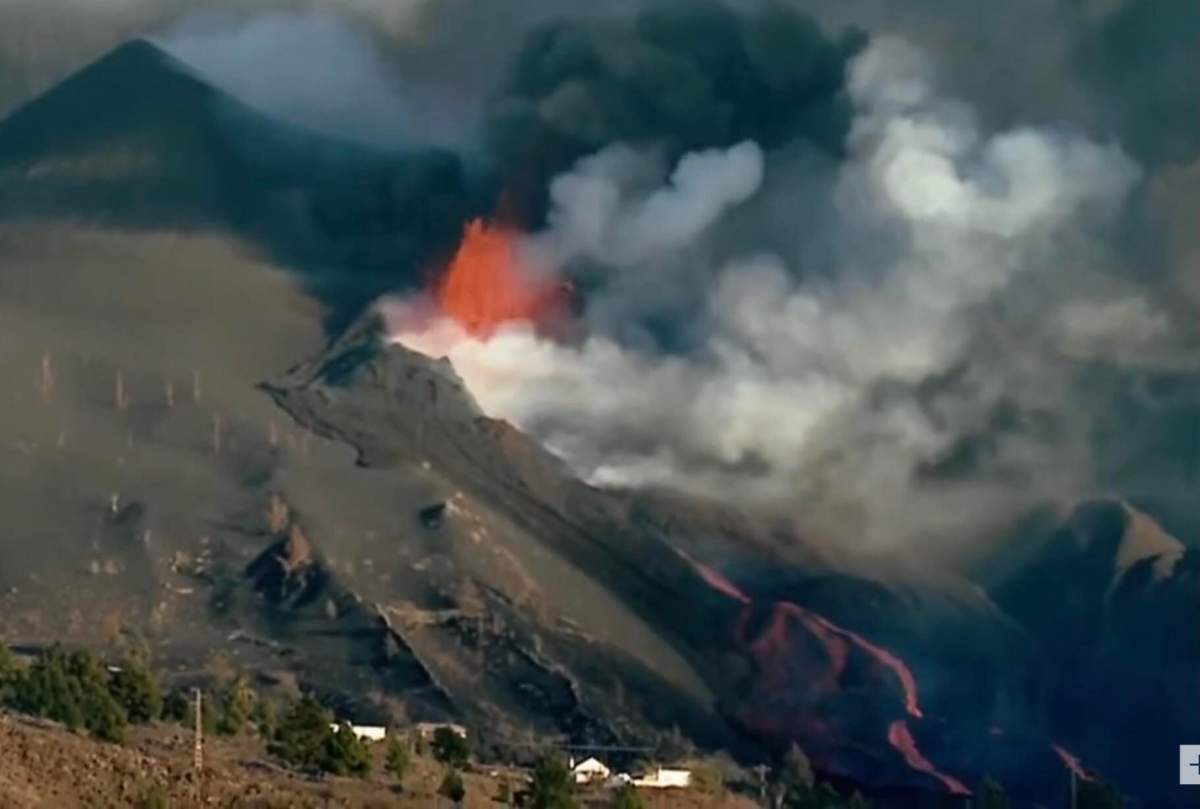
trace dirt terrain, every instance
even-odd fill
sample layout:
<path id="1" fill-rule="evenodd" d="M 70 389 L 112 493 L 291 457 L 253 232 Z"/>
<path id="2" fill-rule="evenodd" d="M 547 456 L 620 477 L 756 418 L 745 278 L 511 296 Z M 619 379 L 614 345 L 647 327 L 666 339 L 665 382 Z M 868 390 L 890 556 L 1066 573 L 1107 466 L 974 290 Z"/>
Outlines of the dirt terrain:
<path id="1" fill-rule="evenodd" d="M 250 737 L 206 739 L 202 797 L 197 801 L 193 766 L 193 738 L 185 728 L 169 725 L 132 727 L 127 745 L 110 745 L 71 733 L 54 723 L 8 713 L 0 714 L 0 804 L 7 809 L 94 809 L 153 806 L 152 796 L 165 797 L 169 807 L 211 806 L 256 808 L 395 807 L 399 809 L 453 806 L 435 793 L 443 773 L 441 766 L 431 759 L 416 757 L 402 783 L 382 771 L 382 745 L 376 745 L 373 775 L 364 779 L 308 776 L 286 769 L 263 754 L 261 741 Z M 731 795 L 718 796 L 673 790 L 645 796 L 647 806 L 659 809 L 749 809 L 754 805 L 747 799 Z M 503 780 L 514 786 L 523 778 L 519 772 L 480 768 L 464 775 L 466 809 L 492 808 Z M 584 796 L 588 806 L 608 806 L 611 800 L 604 791 Z"/>

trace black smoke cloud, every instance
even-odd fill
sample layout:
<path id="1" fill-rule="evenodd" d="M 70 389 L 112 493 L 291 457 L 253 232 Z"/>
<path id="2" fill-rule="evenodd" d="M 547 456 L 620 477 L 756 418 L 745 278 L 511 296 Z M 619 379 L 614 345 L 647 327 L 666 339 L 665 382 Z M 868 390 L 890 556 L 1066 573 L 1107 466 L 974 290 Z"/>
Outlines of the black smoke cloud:
<path id="1" fill-rule="evenodd" d="M 853 29 L 835 40 L 828 37 L 811 18 L 780 4 L 764 4 L 742 12 L 718 3 L 686 3 L 651 9 L 627 21 L 558 21 L 533 30 L 516 56 L 504 90 L 492 103 L 488 120 L 488 142 L 517 214 L 536 222 L 544 212 L 550 180 L 583 157 L 614 143 L 661 148 L 669 162 L 687 152 L 751 140 L 768 149 L 799 139 L 840 155 L 852 114 L 845 91 L 846 65 L 865 42 L 865 34 Z"/>

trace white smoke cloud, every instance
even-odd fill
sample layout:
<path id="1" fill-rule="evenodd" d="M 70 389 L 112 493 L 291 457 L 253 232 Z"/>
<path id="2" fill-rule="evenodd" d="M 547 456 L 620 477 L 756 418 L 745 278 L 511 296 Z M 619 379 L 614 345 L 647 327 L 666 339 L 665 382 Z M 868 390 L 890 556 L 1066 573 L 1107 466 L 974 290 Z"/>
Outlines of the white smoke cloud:
<path id="1" fill-rule="evenodd" d="M 762 182 L 764 167 L 763 151 L 753 142 L 744 142 L 726 150 L 715 149 L 689 154 L 677 164 L 666 185 L 644 196 L 631 198 L 627 187 L 647 171 L 646 158 L 628 148 L 617 145 L 581 161 L 574 172 L 556 178 L 550 189 L 552 205 L 548 229 L 534 244 L 545 259 L 560 266 L 577 257 L 584 256 L 617 267 L 637 266 L 687 245 L 711 226 L 729 209 L 753 196 Z"/>
<path id="2" fill-rule="evenodd" d="M 1083 300 L 1071 301 L 1064 305 L 1058 314 L 1056 325 L 1064 350 L 1078 357 L 1119 357 L 1123 354 L 1140 352 L 1153 345 L 1169 338 L 1174 332 L 1168 315 L 1143 296 L 1133 296 L 1111 300 Z"/>
<path id="3" fill-rule="evenodd" d="M 667 354 L 623 341 L 588 311 L 591 332 L 575 345 L 541 338 L 528 325 L 512 324 L 484 343 L 470 338 L 448 320 L 417 327 L 395 305 L 385 305 L 394 338 L 418 350 L 449 357 L 488 413 L 511 420 L 539 437 L 594 482 L 609 485 L 665 484 L 747 502 L 826 511 L 866 542 L 878 544 L 976 524 L 985 505 L 1012 496 L 1013 477 L 977 482 L 949 497 L 945 488 L 931 495 L 913 485 L 915 470 L 953 455 L 963 442 L 987 432 L 996 407 L 1015 396 L 1034 406 L 1052 406 L 1062 391 L 1040 361 L 996 347 L 980 351 L 982 312 L 1024 278 L 1054 274 L 1071 261 L 1074 241 L 1116 212 L 1139 173 L 1119 149 L 1041 127 L 985 134 L 967 106 L 937 96 L 932 68 L 919 52 L 898 39 L 877 39 L 854 65 L 850 89 L 859 111 L 847 161 L 837 171 L 830 233 L 805 233 L 805 221 L 794 222 L 796 239 L 827 239 L 839 265 L 804 274 L 774 255 L 743 255 L 710 267 L 695 249 L 740 204 L 754 205 L 753 193 L 776 166 L 753 144 L 686 156 L 659 189 L 630 194 L 645 179 L 645 157 L 617 148 L 588 159 L 553 184 L 549 231 L 531 237 L 534 254 L 561 265 L 580 256 L 609 265 L 618 278 L 665 274 L 702 290 L 705 302 L 691 314 L 703 339 L 682 353 Z M 1050 461 L 1036 439 L 1016 435 L 987 445 L 991 468 L 1013 471 L 1042 494 L 1076 483 L 1080 446 L 1056 445 Z M 624 306 L 635 315 L 654 305 L 618 284 L 589 299 L 589 307 Z M 895 247 L 881 253 L 858 249 L 882 229 L 899 234 Z M 918 391 L 938 379 L 954 379 L 941 394 Z"/>

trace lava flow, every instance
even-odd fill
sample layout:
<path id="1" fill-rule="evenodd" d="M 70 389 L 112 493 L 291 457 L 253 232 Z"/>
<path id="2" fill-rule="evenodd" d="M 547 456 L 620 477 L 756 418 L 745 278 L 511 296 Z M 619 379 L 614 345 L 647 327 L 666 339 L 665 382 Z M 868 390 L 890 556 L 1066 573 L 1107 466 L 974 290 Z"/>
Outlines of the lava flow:
<path id="1" fill-rule="evenodd" d="M 897 719 L 889 727 L 887 736 L 890 743 L 902 754 L 909 766 L 918 771 L 923 772 L 937 779 L 953 794 L 966 796 L 971 794 L 970 790 L 958 780 L 941 772 L 921 754 L 906 722 L 902 719 Z"/>
<path id="2" fill-rule="evenodd" d="M 540 280 L 521 260 L 517 235 L 513 231 L 476 219 L 467 224 L 462 242 L 434 291 L 435 299 L 442 312 L 457 322 L 472 336 L 486 340 L 502 324 L 515 321 L 536 322 L 563 304 L 563 287 L 555 281 Z"/>
<path id="3" fill-rule="evenodd" d="M 677 549 L 678 553 L 710 588 L 745 605 L 737 622 L 736 637 L 739 645 L 747 649 L 758 665 L 762 685 L 769 690 L 788 686 L 790 673 L 780 662 L 788 656 L 790 641 L 789 628 L 792 621 L 803 627 L 809 636 L 818 641 L 828 661 L 827 667 L 820 678 L 810 682 L 810 689 L 821 691 L 834 689 L 846 668 L 851 645 L 894 674 L 903 692 L 905 711 L 910 717 L 921 718 L 916 680 L 908 666 L 894 654 L 868 641 L 860 635 L 790 601 L 781 601 L 773 603 L 770 618 L 764 629 L 752 640 L 747 632 L 754 607 L 754 600 L 721 573 Z M 950 793 L 969 796 L 970 790 L 955 778 L 940 771 L 921 754 L 905 719 L 897 719 L 888 727 L 887 740 L 911 768 L 937 779 Z M 806 724 L 812 726 L 825 725 L 821 720 L 806 717 Z"/>
<path id="4" fill-rule="evenodd" d="M 1079 780 L 1086 781 L 1092 781 L 1093 777 L 1087 773 L 1078 757 L 1059 745 L 1050 745 L 1054 751 L 1062 760 L 1067 769 L 1075 775 Z"/>

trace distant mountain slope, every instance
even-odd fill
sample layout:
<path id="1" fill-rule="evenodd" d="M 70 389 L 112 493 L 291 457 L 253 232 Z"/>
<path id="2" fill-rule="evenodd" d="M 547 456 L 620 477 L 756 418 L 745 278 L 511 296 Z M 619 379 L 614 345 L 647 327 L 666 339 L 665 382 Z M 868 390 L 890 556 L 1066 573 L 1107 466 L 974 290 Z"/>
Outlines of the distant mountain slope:
<path id="1" fill-rule="evenodd" d="M 0 126 L 0 171 L 4 210 L 26 212 L 71 212 L 170 224 L 189 218 L 241 221 L 264 203 L 264 196 L 290 182 L 312 183 L 314 177 L 364 162 L 367 153 L 341 149 L 265 118 L 207 84 L 178 61 L 148 42 L 136 41 L 123 46 L 13 113 Z"/>
<path id="2" fill-rule="evenodd" d="M 189 67 L 149 42 L 138 40 L 122 46 L 0 120 L 0 218 L 57 219 L 119 227 L 218 229 L 252 239 L 285 263 L 310 271 L 308 281 L 334 303 L 347 296 L 351 307 L 375 295 L 385 286 L 419 279 L 429 256 L 456 240 L 468 197 L 457 156 L 440 152 L 389 153 L 312 132 L 266 116 L 206 82 Z M 364 270 L 381 277 L 363 279 Z"/>
<path id="3" fill-rule="evenodd" d="M 1200 635 L 1195 628 L 1200 609 L 1200 552 L 1166 533 L 1154 517 L 1119 500 L 1097 500 L 1081 504 L 1064 520 L 1027 533 L 1025 561 L 992 589 L 996 602 L 1029 629 L 1039 645 L 1040 665 L 1037 687 L 1050 724 L 1060 730 L 1062 742 L 1088 752 L 1095 764 L 1143 796 L 1161 794 L 1172 785 L 1176 739 L 1200 737 L 1200 711 L 1195 710 L 1196 676 L 1200 669 Z"/>

